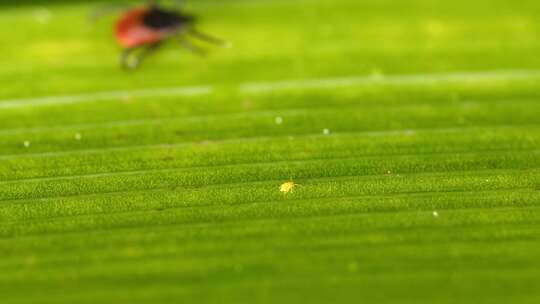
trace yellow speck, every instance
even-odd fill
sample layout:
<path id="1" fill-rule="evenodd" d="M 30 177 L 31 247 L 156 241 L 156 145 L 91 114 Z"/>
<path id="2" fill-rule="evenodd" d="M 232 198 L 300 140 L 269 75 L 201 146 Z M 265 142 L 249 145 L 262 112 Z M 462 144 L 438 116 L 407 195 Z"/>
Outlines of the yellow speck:
<path id="1" fill-rule="evenodd" d="M 441 20 L 428 20 L 423 23 L 423 29 L 425 33 L 434 38 L 438 38 L 448 34 L 451 30 L 451 26 L 443 21 Z"/>
<path id="2" fill-rule="evenodd" d="M 279 189 L 281 193 L 287 194 L 293 191 L 294 189 L 298 184 L 292 181 L 289 181 L 282 184 Z"/>

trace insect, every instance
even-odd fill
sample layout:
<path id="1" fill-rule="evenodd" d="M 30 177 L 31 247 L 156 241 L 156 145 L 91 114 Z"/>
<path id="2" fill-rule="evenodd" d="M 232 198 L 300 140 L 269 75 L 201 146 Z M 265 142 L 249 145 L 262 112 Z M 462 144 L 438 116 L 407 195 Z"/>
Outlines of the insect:
<path id="1" fill-rule="evenodd" d="M 117 21 L 115 28 L 115 33 L 117 41 L 124 49 L 122 53 L 120 62 L 122 67 L 128 69 L 134 69 L 138 67 L 144 58 L 158 49 L 164 42 L 175 38 L 183 47 L 197 54 L 201 55 L 205 55 L 205 50 L 192 43 L 188 38 L 194 38 L 217 45 L 223 46 L 227 46 L 227 42 L 211 36 L 197 30 L 196 26 L 197 18 L 193 15 L 187 13 L 179 9 L 171 9 L 160 6 L 154 2 L 150 2 L 149 4 L 129 9 L 124 12 Z"/>
<path id="2" fill-rule="evenodd" d="M 284 194 L 289 194 L 287 193 L 293 192 L 293 190 L 300 184 L 296 184 L 294 181 L 290 180 L 290 181 L 284 183 L 280 185 L 279 190 L 281 192 Z"/>

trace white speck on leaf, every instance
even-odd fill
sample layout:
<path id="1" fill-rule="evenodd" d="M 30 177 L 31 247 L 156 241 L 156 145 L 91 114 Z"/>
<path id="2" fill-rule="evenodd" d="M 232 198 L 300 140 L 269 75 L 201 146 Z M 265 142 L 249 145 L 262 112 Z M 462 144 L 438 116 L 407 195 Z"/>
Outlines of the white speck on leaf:
<path id="1" fill-rule="evenodd" d="M 52 14 L 49 9 L 48 9 L 44 7 L 40 7 L 33 12 L 33 17 L 36 22 L 41 24 L 45 24 L 49 23 L 52 17 Z"/>
<path id="2" fill-rule="evenodd" d="M 239 264 L 238 264 L 234 266 L 234 270 L 239 273 L 243 271 L 244 269 L 243 265 Z"/>
<path id="3" fill-rule="evenodd" d="M 404 134 L 406 135 L 404 136 L 413 136 L 417 133 L 416 132 L 415 130 L 409 130 L 411 129 L 407 130 L 406 130 Z"/>
<path id="4" fill-rule="evenodd" d="M 76 133 L 74 136 L 74 139 L 79 141 L 80 140 L 82 139 L 82 135 L 80 133 Z"/>
<path id="5" fill-rule="evenodd" d="M 433 211 L 432 215 L 433 213 L 433 217 L 437 218 L 438 216 L 439 218 L 439 215 L 437 211 Z"/>
<path id="6" fill-rule="evenodd" d="M 353 273 L 358 271 L 358 264 L 355 262 L 351 262 L 347 265 L 348 271 Z"/>
<path id="7" fill-rule="evenodd" d="M 23 144 L 25 148 L 29 148 L 31 144 L 30 141 L 24 141 Z"/>
<path id="8" fill-rule="evenodd" d="M 323 134 L 326 135 L 330 135 L 330 130 L 326 128 L 324 129 L 323 130 Z"/>
<path id="9" fill-rule="evenodd" d="M 376 68 L 371 71 L 371 78 L 375 80 L 382 80 L 384 77 L 384 72 L 380 69 Z"/>
<path id="10" fill-rule="evenodd" d="M 283 122 L 283 118 L 279 116 L 275 118 L 275 122 L 277 125 L 281 125 Z"/>

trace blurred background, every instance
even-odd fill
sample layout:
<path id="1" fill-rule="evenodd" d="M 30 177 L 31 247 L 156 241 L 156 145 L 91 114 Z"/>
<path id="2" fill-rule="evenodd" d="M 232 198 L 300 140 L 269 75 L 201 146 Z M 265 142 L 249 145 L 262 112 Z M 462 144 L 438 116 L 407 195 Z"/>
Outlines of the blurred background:
<path id="1" fill-rule="evenodd" d="M 135 88 L 204 84 L 227 86 L 249 81 L 314 78 L 356 75 L 375 75 L 485 70 L 528 69 L 540 67 L 538 34 L 540 30 L 539 6 L 537 1 L 520 1 L 518 6 L 514 1 L 500 0 L 458 1 L 410 0 L 385 1 L 331 0 L 301 0 L 295 1 L 273 0 L 189 0 L 184 2 L 183 9 L 200 17 L 200 29 L 233 43 L 230 49 L 210 48 L 208 57 L 197 57 L 172 42 L 152 57 L 137 71 L 130 73 L 119 69 L 118 60 L 120 49 L 113 36 L 114 23 L 120 13 L 112 13 L 95 23 L 89 22 L 88 15 L 107 2 L 82 1 L 2 1 L 0 15 L 0 78 L 5 84 L 0 91 L 1 99 Z"/>

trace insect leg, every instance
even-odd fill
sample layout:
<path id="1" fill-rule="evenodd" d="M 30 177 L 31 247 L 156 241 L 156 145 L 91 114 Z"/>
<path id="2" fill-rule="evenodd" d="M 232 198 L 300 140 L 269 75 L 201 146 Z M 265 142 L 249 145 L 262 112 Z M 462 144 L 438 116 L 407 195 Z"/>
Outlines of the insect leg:
<path id="1" fill-rule="evenodd" d="M 145 58 L 149 55 L 157 50 L 161 45 L 161 43 L 156 43 L 145 47 L 140 51 L 138 55 L 133 53 L 141 48 L 139 47 L 127 49 L 122 53 L 121 60 L 121 66 L 126 69 L 136 69 Z"/>
<path id="2" fill-rule="evenodd" d="M 220 39 L 201 32 L 195 29 L 189 29 L 187 33 L 196 38 L 200 40 L 215 44 L 220 46 L 225 47 L 229 46 L 229 43 L 225 41 Z"/>
<path id="3" fill-rule="evenodd" d="M 156 51 L 161 45 L 161 43 L 155 43 L 153 44 L 152 44 L 143 49 L 141 53 L 139 55 L 137 59 L 138 59 L 138 64 L 139 64 L 147 57 Z"/>
<path id="4" fill-rule="evenodd" d="M 121 55 L 120 60 L 121 67 L 125 69 L 133 69 L 137 67 L 139 63 L 137 57 L 133 56 L 132 57 L 133 52 L 137 50 L 139 48 L 134 47 L 133 48 L 129 48 L 124 50 Z"/>
<path id="5" fill-rule="evenodd" d="M 206 55 L 206 51 L 203 49 L 197 46 L 185 38 L 184 37 L 180 37 L 182 38 L 179 38 L 179 41 L 182 46 L 188 50 L 198 55 L 202 56 Z"/>

